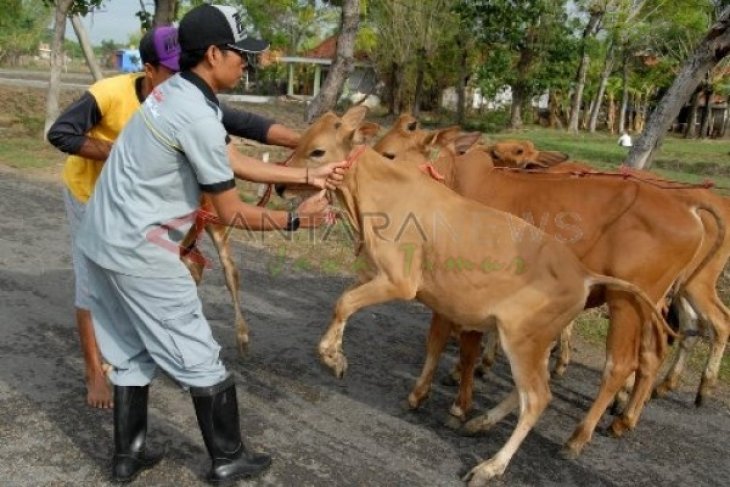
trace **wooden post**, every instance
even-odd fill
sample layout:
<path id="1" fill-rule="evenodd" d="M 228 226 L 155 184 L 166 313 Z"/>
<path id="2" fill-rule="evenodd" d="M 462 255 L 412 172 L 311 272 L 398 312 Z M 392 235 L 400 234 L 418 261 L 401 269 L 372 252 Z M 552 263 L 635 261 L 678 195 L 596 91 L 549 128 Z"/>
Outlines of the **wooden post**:
<path id="1" fill-rule="evenodd" d="M 317 96 L 319 94 L 321 81 L 321 67 L 318 63 L 315 67 L 314 81 L 312 93 L 313 93 L 313 96 Z"/>
<path id="2" fill-rule="evenodd" d="M 293 96 L 294 94 L 294 64 L 289 62 L 288 67 L 288 80 L 287 95 L 289 96 Z"/>

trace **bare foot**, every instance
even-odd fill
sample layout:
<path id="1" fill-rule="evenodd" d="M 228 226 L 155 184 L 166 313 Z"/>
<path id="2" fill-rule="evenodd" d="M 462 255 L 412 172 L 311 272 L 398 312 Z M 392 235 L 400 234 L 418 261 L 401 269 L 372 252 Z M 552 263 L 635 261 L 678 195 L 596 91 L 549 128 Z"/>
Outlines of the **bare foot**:
<path id="1" fill-rule="evenodd" d="M 107 378 L 107 374 L 111 369 L 108 364 L 103 364 L 102 369 L 95 372 L 87 372 L 86 376 L 87 396 L 87 404 L 91 407 L 103 409 L 108 409 L 113 408 L 113 401 L 111 388 Z"/>

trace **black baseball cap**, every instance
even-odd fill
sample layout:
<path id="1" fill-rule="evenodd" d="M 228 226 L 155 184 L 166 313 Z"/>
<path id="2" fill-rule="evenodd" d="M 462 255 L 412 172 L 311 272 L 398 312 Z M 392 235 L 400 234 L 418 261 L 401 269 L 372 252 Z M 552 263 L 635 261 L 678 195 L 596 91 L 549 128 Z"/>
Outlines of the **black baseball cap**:
<path id="1" fill-rule="evenodd" d="M 257 53 L 268 49 L 269 43 L 263 40 L 247 36 L 246 31 L 241 22 L 241 14 L 233 7 L 229 6 L 204 4 L 190 10 L 181 20 L 178 29 L 179 43 L 182 51 L 206 50 L 210 45 L 225 46 L 243 53 Z"/>

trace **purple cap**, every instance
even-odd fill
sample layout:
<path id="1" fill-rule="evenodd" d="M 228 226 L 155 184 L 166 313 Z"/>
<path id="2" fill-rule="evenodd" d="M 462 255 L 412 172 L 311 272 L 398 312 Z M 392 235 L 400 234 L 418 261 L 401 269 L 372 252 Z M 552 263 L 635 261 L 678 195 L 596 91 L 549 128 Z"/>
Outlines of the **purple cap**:
<path id="1" fill-rule="evenodd" d="M 178 33 L 176 28 L 171 26 L 160 26 L 147 31 L 140 42 L 139 50 L 141 59 L 143 63 L 149 63 L 154 65 L 159 64 L 173 71 L 179 71 L 179 66 L 180 46 L 178 40 Z"/>

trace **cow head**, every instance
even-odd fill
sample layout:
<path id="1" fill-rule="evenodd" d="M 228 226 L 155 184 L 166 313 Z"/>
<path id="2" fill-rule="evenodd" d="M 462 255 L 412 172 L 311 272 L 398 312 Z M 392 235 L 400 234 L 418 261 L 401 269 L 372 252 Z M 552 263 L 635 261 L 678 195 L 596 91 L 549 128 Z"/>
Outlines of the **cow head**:
<path id="1" fill-rule="evenodd" d="M 541 151 L 537 150 L 532 142 L 524 140 L 505 140 L 487 147 L 486 150 L 491 156 L 495 166 L 528 169 L 546 169 L 568 160 L 568 156 L 564 153 L 551 151 Z"/>
<path id="2" fill-rule="evenodd" d="M 288 166 L 293 167 L 305 167 L 314 168 L 329 163 L 345 160 L 356 145 L 365 143 L 377 134 L 380 128 L 377 124 L 363 121 L 368 111 L 367 107 L 359 106 L 349 109 L 341 118 L 331 112 L 326 113 L 311 125 L 309 129 L 302 134 L 296 149 L 292 154 Z M 300 185 L 277 185 L 277 193 L 281 196 L 304 196 L 315 191 L 313 187 Z"/>

